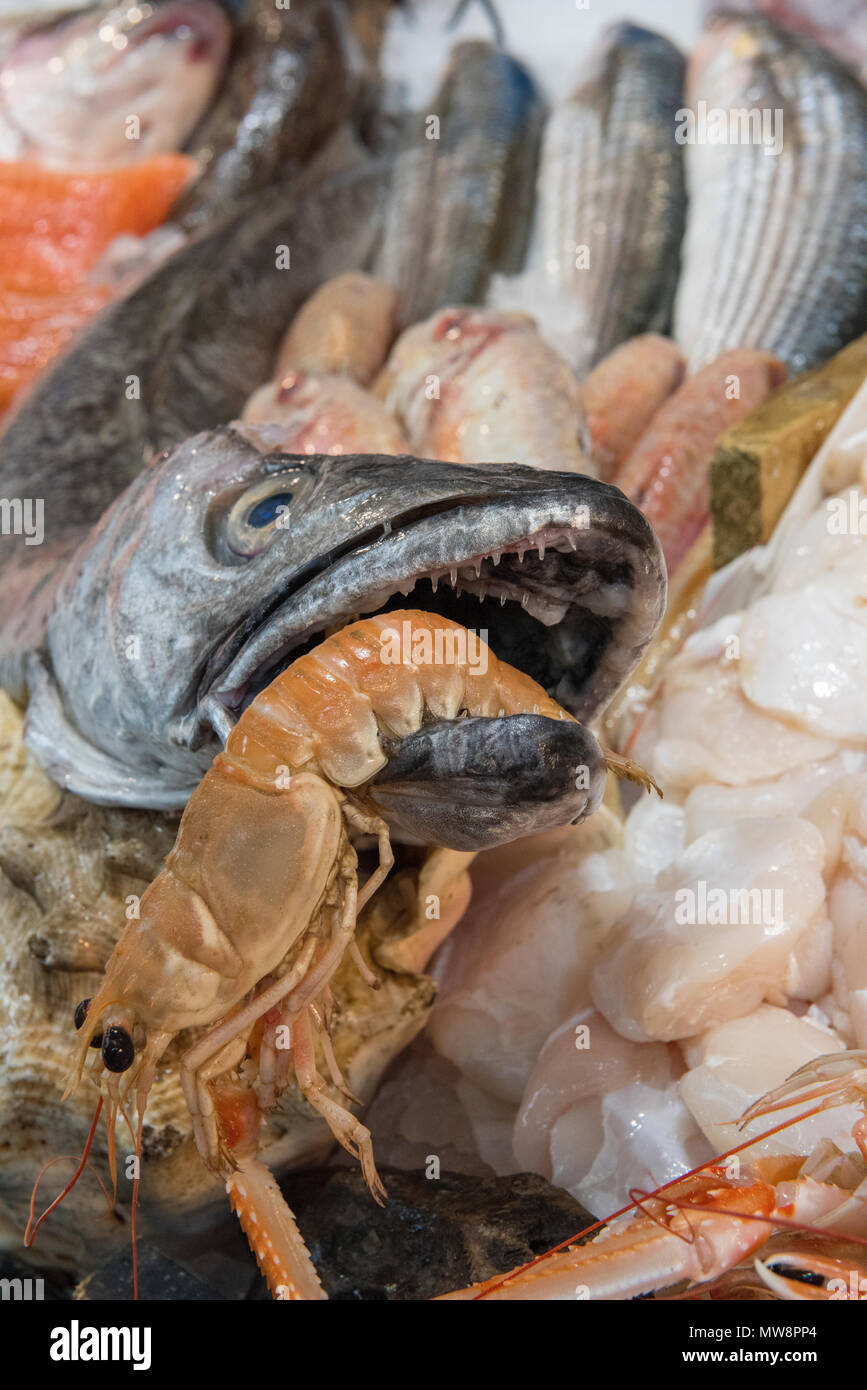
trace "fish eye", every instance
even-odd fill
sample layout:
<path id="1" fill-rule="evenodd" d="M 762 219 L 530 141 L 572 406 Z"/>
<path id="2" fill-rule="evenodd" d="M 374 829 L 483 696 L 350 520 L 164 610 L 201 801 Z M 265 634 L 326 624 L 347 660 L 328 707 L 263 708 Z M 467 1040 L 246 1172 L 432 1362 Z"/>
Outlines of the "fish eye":
<path id="1" fill-rule="evenodd" d="M 117 1073 L 127 1070 L 132 1064 L 134 1057 L 134 1047 L 132 1039 L 125 1029 L 116 1025 L 108 1028 L 102 1042 L 102 1056 L 104 1064 L 109 1071 Z"/>
<path id="2" fill-rule="evenodd" d="M 293 494 L 289 492 L 279 492 L 254 504 L 246 519 L 246 525 L 255 528 L 262 528 L 270 524 L 283 514 L 281 508 L 287 510 L 292 501 Z"/>
<path id="3" fill-rule="evenodd" d="M 293 511 L 313 487 L 313 478 L 302 466 L 282 470 L 247 489 L 236 498 L 225 520 L 224 543 L 234 556 L 253 557 L 265 550 L 277 534 L 285 534 L 291 524 Z"/>
<path id="4" fill-rule="evenodd" d="M 86 1020 L 89 1008 L 91 1002 L 91 998 L 87 998 L 80 1001 L 76 1007 L 74 1013 L 74 1025 L 77 1031 L 80 1031 Z M 96 1048 L 102 1047 L 103 1037 L 102 1033 L 97 1033 L 91 1039 L 90 1046 Z"/>

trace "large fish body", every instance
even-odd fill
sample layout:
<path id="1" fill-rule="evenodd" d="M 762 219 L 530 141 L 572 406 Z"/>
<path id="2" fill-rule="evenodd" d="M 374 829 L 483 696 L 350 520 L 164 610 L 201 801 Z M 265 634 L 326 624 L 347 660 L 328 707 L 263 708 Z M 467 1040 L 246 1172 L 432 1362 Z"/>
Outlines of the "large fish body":
<path id="1" fill-rule="evenodd" d="M 544 472 L 514 465 L 473 468 L 404 456 L 306 456 L 266 453 L 256 427 L 241 425 L 195 436 L 144 471 L 108 511 L 79 550 L 61 582 L 42 654 L 31 659 L 27 741 L 56 782 L 95 801 L 166 808 L 184 805 L 246 703 L 301 652 L 356 616 L 416 606 L 473 627 L 502 660 L 519 665 L 583 722 L 592 718 L 628 675 L 662 616 L 666 586 L 662 554 L 648 522 L 617 490 L 580 475 Z"/>
<path id="2" fill-rule="evenodd" d="M 534 173 L 543 113 L 542 105 L 527 69 L 506 54 L 480 41 L 456 46 L 442 85 L 428 112 L 418 112 L 408 119 L 403 143 L 394 156 L 394 174 L 376 273 L 396 287 L 399 297 L 399 322 L 404 328 L 445 305 L 478 302 L 493 270 L 516 271 L 525 253 L 532 203 Z"/>
<path id="3" fill-rule="evenodd" d="M 23 691 L 22 655 L 38 644 L 61 567 L 108 506 L 156 453 L 192 434 L 237 417 L 250 394 L 270 377 L 280 340 L 295 311 L 326 277 L 364 264 L 374 248 L 385 175 L 380 165 L 319 182 L 310 174 L 275 189 L 177 252 L 129 295 L 108 307 L 44 376 L 12 416 L 0 442 L 0 497 L 41 505 L 44 517 L 42 544 L 29 544 L 23 535 L 0 536 L 0 561 L 5 609 L 0 641 L 0 672 L 4 686 L 19 697 Z"/>
<path id="4" fill-rule="evenodd" d="M 759 16 L 720 19 L 693 55 L 685 109 L 695 114 L 695 142 L 687 145 L 689 212 L 673 332 L 695 369 L 734 347 L 753 347 L 774 353 L 796 373 L 826 358 L 867 328 L 867 94 L 857 79 L 828 50 Z"/>
<path id="5" fill-rule="evenodd" d="M 175 215 L 188 227 L 196 227 L 225 212 L 246 197 L 263 192 L 286 175 L 291 166 L 304 164 L 325 142 L 348 113 L 351 93 L 338 11 L 332 0 L 309 0 L 279 7 L 271 0 L 248 0 L 240 17 L 227 76 L 216 101 L 193 134 L 187 148 L 203 168 L 199 180 L 179 202 Z"/>
<path id="6" fill-rule="evenodd" d="M 669 324 L 678 270 L 678 252 L 684 225 L 683 151 L 675 139 L 675 115 L 682 102 L 684 58 L 666 38 L 631 24 L 619 24 L 609 31 L 571 97 L 554 108 L 545 128 L 536 191 L 536 211 L 527 266 L 519 277 L 495 281 L 490 301 L 500 307 L 524 308 L 535 316 L 545 337 L 561 352 L 580 375 L 622 341 L 648 330 L 664 331 Z"/>
<path id="7" fill-rule="evenodd" d="M 109 169 L 181 148 L 213 98 L 223 72 L 230 39 L 230 25 L 221 7 L 212 0 L 158 0 L 143 6 L 124 0 L 118 4 L 101 6 L 19 37 L 4 53 L 0 65 L 0 161 L 28 160 L 59 169 Z"/>

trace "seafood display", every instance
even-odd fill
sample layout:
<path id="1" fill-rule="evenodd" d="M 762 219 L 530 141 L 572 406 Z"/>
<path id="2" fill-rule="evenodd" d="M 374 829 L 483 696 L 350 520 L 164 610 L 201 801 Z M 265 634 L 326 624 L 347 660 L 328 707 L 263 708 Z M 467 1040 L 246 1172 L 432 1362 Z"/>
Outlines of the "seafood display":
<path id="1" fill-rule="evenodd" d="M 23 667 L 27 652 L 38 646 L 62 566 L 107 507 L 159 451 L 205 428 L 238 415 L 254 390 L 269 379 L 287 320 L 324 274 L 339 273 L 367 256 L 374 241 L 383 172 L 365 169 L 361 173 L 299 183 L 295 191 L 306 195 L 297 211 L 290 211 L 291 196 L 281 188 L 260 199 L 252 215 L 240 214 L 178 250 L 135 290 L 109 307 L 24 399 L 4 431 L 0 451 L 0 486 L 4 496 L 38 495 L 44 499 L 43 542 L 39 547 L 2 546 L 0 572 L 11 616 L 0 637 L 0 662 L 4 687 L 15 695 L 25 686 Z M 276 266 L 275 249 L 289 236 L 294 269 L 290 273 Z"/>
<path id="2" fill-rule="evenodd" d="M 108 511 L 60 580 L 42 657 L 31 662 L 27 739 L 59 783 L 98 802 L 172 808 L 183 806 L 243 708 L 287 658 L 361 613 L 374 613 L 412 596 L 426 608 L 458 621 L 482 617 L 499 656 L 516 664 L 578 718 L 589 721 L 623 680 L 654 633 L 665 602 L 664 568 L 656 539 L 638 510 L 613 489 L 588 477 L 493 465 L 473 469 L 405 456 L 310 455 L 302 459 L 266 451 L 258 424 L 196 435 L 144 472 Z M 89 660 L 80 656 L 85 631 Z M 179 484 L 186 504 L 176 505 Z"/>
<path id="3" fill-rule="evenodd" d="M 864 26 L 846 4 L 747 0 L 734 12 L 596 13 L 554 1 L 408 5 L 381 0 L 153 0 L 85 3 L 0 4 L 0 1251 L 3 1294 L 34 1274 L 60 1299 L 389 1299 L 698 1302 L 721 1305 L 867 1298 L 867 577 L 867 101 Z M 407 1259 L 425 1269 L 402 1288 Z"/>

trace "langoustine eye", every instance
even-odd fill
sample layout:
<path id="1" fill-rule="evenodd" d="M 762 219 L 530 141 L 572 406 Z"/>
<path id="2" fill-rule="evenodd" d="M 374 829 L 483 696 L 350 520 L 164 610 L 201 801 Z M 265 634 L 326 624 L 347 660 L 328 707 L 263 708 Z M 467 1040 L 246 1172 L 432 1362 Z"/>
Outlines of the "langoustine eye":
<path id="1" fill-rule="evenodd" d="M 91 997 L 80 1001 L 76 1007 L 74 1014 L 74 1025 L 77 1031 L 80 1031 L 85 1022 L 91 1001 Z M 96 1048 L 101 1047 L 103 1042 L 103 1037 L 102 1033 L 96 1033 L 91 1040 L 90 1046 Z"/>

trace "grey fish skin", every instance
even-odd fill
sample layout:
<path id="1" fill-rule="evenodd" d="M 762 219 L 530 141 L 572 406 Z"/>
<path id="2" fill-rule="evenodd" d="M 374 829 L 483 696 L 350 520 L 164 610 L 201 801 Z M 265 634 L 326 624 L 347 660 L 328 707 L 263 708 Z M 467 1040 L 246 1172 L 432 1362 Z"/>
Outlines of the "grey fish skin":
<path id="1" fill-rule="evenodd" d="M 339 21 L 332 0 L 302 0 L 289 8 L 277 8 L 273 0 L 248 0 L 240 18 L 227 77 L 217 101 L 188 141 L 186 149 L 202 164 L 203 174 L 179 199 L 172 216 L 188 228 L 199 227 L 214 217 L 223 215 L 244 197 L 267 190 L 274 181 L 283 178 L 291 166 L 304 164 L 324 143 L 348 114 L 351 94 Z"/>
<path id="2" fill-rule="evenodd" d="M 374 248 L 385 173 L 379 164 L 319 182 L 311 173 L 282 185 L 177 252 L 129 295 L 111 304 L 43 377 L 17 408 L 0 440 L 0 497 L 43 499 L 45 543 L 28 547 L 20 536 L 0 536 L 0 578 L 4 594 L 4 618 L 0 636 L 0 682 L 19 699 L 23 691 L 22 654 L 37 645 L 58 571 L 106 508 L 160 449 L 238 416 L 251 392 L 270 377 L 274 358 L 290 318 L 324 278 L 362 266 Z M 289 246 L 291 268 L 277 269 L 277 248 Z M 138 397 L 130 396 L 129 383 L 138 381 Z"/>
<path id="3" fill-rule="evenodd" d="M 526 269 L 515 281 L 497 280 L 490 299 L 497 307 L 525 309 L 536 317 L 542 332 L 581 376 L 621 342 L 646 331 L 665 332 L 670 321 L 685 214 L 683 153 L 675 138 L 675 113 L 681 104 L 685 63 L 680 51 L 663 36 L 625 22 L 609 29 L 570 98 L 552 110 L 543 137 L 536 191 L 536 211 Z"/>
<path id="4" fill-rule="evenodd" d="M 662 616 L 667 588 L 658 540 L 638 510 L 613 488 L 573 473 L 556 474 L 515 465 L 466 467 L 410 457 L 265 454 L 255 433 L 237 426 L 195 436 L 156 461 L 111 507 L 66 571 L 48 627 L 45 652 L 31 660 L 27 742 L 56 782 L 94 801 L 169 809 L 184 804 L 246 703 L 303 650 L 354 617 L 411 604 L 484 631 L 495 654 L 533 677 L 582 722 L 591 719 L 631 671 Z"/>
<path id="5" fill-rule="evenodd" d="M 867 328 L 867 93 L 855 77 L 826 49 L 759 16 L 722 18 L 699 45 L 691 64 L 687 106 L 694 110 L 700 98 L 710 109 L 782 111 L 782 146 L 779 154 L 766 153 L 762 142 L 688 145 L 687 158 L 690 203 L 673 332 L 695 370 L 728 348 L 749 346 L 771 351 L 798 373 L 831 355 Z M 768 125 L 769 146 L 773 148 L 774 126 Z"/>
<path id="6" fill-rule="evenodd" d="M 399 295 L 399 325 L 405 327 L 445 305 L 478 302 L 494 269 L 508 274 L 519 269 L 525 253 L 532 211 L 533 186 L 544 107 L 527 70 L 512 57 L 483 42 L 468 42 L 455 46 L 444 80 L 428 111 L 409 117 L 404 139 L 394 158 L 394 172 L 376 273 L 395 287 Z M 430 116 L 439 118 L 439 139 L 426 137 Z"/>

